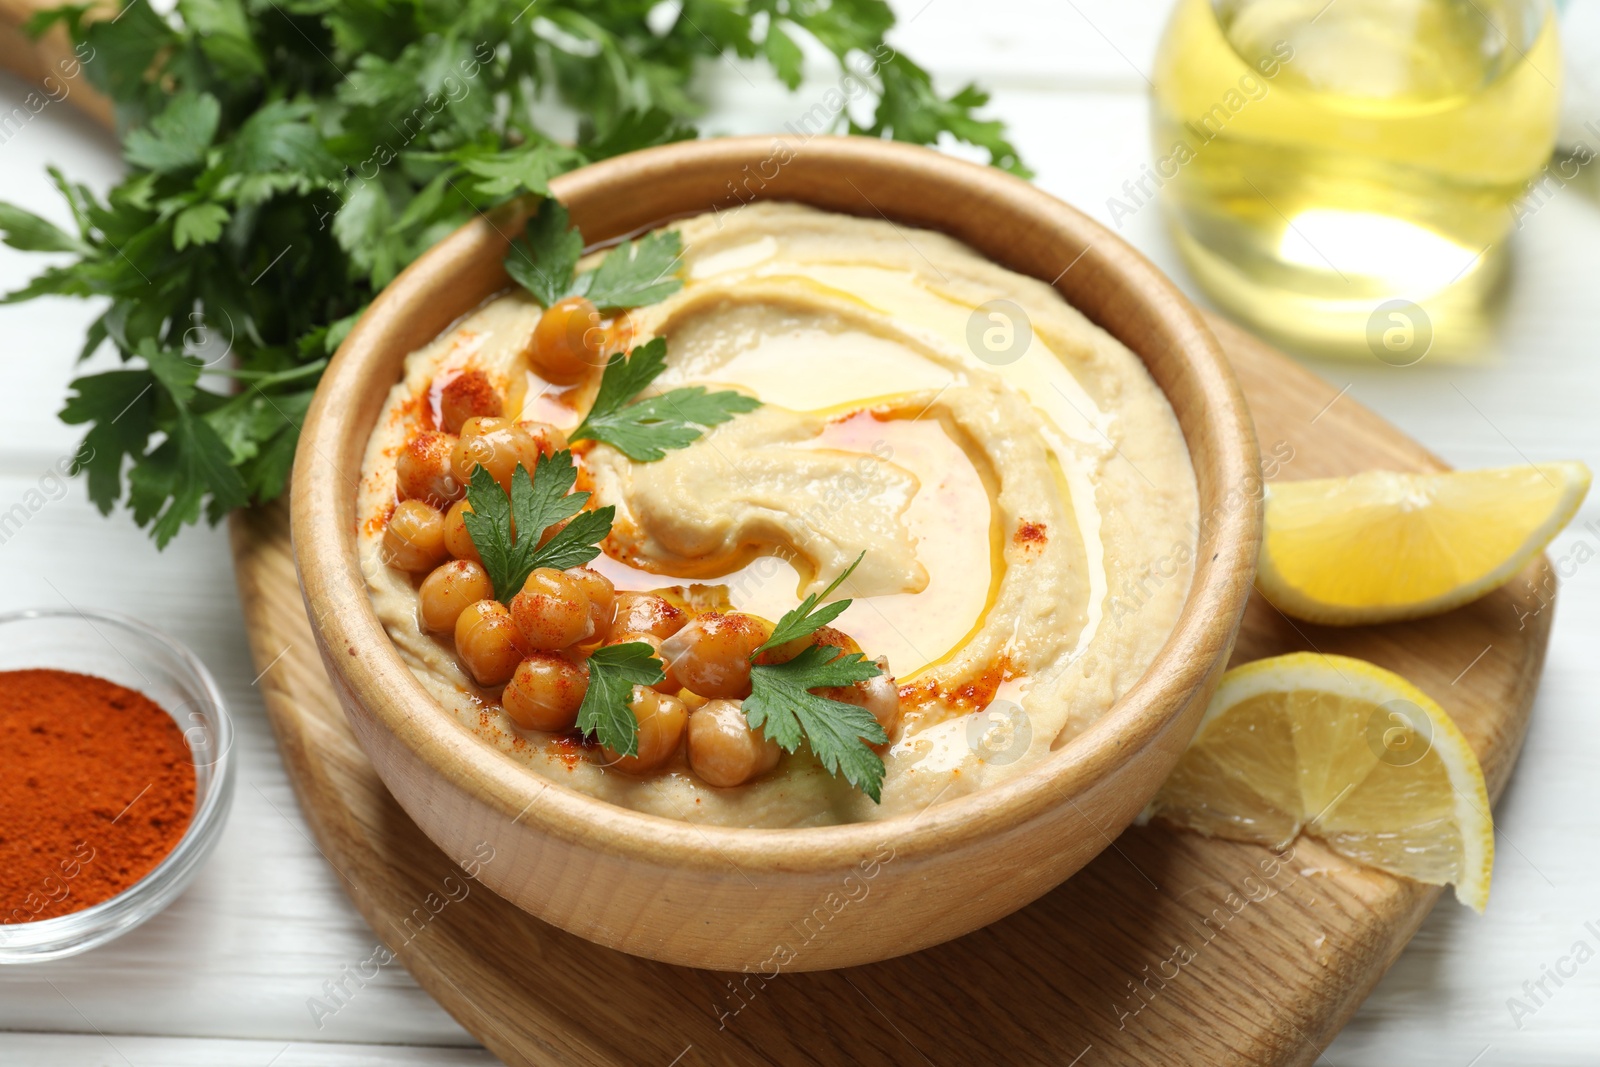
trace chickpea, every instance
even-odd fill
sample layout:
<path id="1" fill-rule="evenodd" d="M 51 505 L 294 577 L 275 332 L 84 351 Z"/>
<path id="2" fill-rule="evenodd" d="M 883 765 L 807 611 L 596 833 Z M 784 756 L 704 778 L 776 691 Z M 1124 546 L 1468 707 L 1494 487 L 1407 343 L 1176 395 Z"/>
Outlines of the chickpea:
<path id="1" fill-rule="evenodd" d="M 741 699 L 750 693 L 750 655 L 772 632 L 771 624 L 755 616 L 737 613 L 707 613 L 699 616 L 663 642 L 662 652 L 685 687 L 703 696 L 721 699 Z"/>
<path id="2" fill-rule="evenodd" d="M 832 646 L 840 650 L 840 654 L 861 653 L 860 646 L 847 634 L 831 626 L 822 626 L 812 634 L 797 638 L 767 651 L 761 658 L 761 662 L 777 664 L 789 662 L 807 648 L 816 645 Z"/>
<path id="3" fill-rule="evenodd" d="M 511 601 L 511 614 L 528 648 L 543 651 L 553 651 L 569 647 L 593 636 L 593 622 L 589 600 L 583 586 L 565 573 L 551 568 L 539 568 L 529 575 L 522 589 Z"/>
<path id="4" fill-rule="evenodd" d="M 743 784 L 775 767 L 782 752 L 777 743 L 766 738 L 763 732 L 750 727 L 738 702 L 715 698 L 690 714 L 688 724 L 688 760 L 695 774 L 712 786 L 727 788 Z"/>
<path id="5" fill-rule="evenodd" d="M 493 586 L 485 570 L 477 561 L 453 560 L 438 567 L 425 578 L 419 590 L 419 618 L 425 630 L 442 633 L 453 632 L 460 616 L 467 607 L 477 602 L 493 599 Z"/>
<path id="6" fill-rule="evenodd" d="M 445 546 L 450 555 L 458 559 L 481 563 L 481 557 L 465 524 L 464 516 L 474 510 L 465 499 L 451 505 L 444 517 L 442 525 L 442 533 Z"/>
<path id="7" fill-rule="evenodd" d="M 518 726 L 524 729 L 556 732 L 572 729 L 588 687 L 588 674 L 586 669 L 559 655 L 545 652 L 536 652 L 518 664 L 501 697 L 503 708 Z"/>
<path id="8" fill-rule="evenodd" d="M 615 589 L 611 581 L 599 573 L 587 567 L 574 567 L 563 572 L 581 587 L 588 598 L 592 624 L 591 637 L 603 638 L 611 631 L 615 613 Z"/>
<path id="9" fill-rule="evenodd" d="M 661 662 L 664 678 L 650 688 L 666 694 L 677 694 L 683 687 L 672 667 L 662 654 L 662 640 L 653 634 L 618 630 L 614 630 L 612 634 L 604 643 L 609 646 L 637 642 L 644 643 L 650 646 L 655 656 Z"/>
<path id="10" fill-rule="evenodd" d="M 643 774 L 654 770 L 670 759 L 680 749 L 688 718 L 688 709 L 681 700 L 635 684 L 629 706 L 639 725 L 636 756 L 623 756 L 608 747 L 602 747 L 602 754 L 608 765 L 628 774 Z"/>
<path id="11" fill-rule="evenodd" d="M 443 518 L 437 509 L 420 500 L 409 499 L 398 504 L 384 531 L 383 544 L 385 562 L 392 567 L 410 572 L 430 571 L 447 557 Z"/>
<path id="12" fill-rule="evenodd" d="M 629 352 L 634 346 L 635 331 L 631 316 L 624 312 L 603 325 L 604 337 L 601 350 L 603 359 L 602 366 L 613 354 Z"/>
<path id="13" fill-rule="evenodd" d="M 530 420 L 519 422 L 515 425 L 531 438 L 539 453 L 547 456 L 569 448 L 569 442 L 565 433 L 556 426 L 546 423 Z"/>
<path id="14" fill-rule="evenodd" d="M 689 613 L 662 597 L 654 594 L 635 592 L 621 592 L 616 595 L 614 627 L 633 632 L 647 633 L 663 639 L 670 637 L 684 627 L 690 619 Z"/>
<path id="15" fill-rule="evenodd" d="M 412 437 L 399 452 L 396 458 L 397 487 L 401 498 L 421 500 L 437 508 L 443 508 L 464 494 L 465 483 L 456 477 L 452 456 L 458 442 L 454 435 L 425 431 Z"/>
<path id="16" fill-rule="evenodd" d="M 455 478 L 464 486 L 470 483 L 473 471 L 482 465 L 503 489 L 509 492 L 514 472 L 518 466 L 525 466 L 531 476 L 541 454 L 539 446 L 532 436 L 512 421 L 500 418 L 469 418 L 463 426 L 460 437 L 452 452 L 452 468 Z"/>
<path id="17" fill-rule="evenodd" d="M 868 711 L 891 738 L 900 721 L 900 707 L 899 690 L 894 678 L 888 673 L 886 661 L 880 658 L 877 662 L 883 673 L 876 677 L 841 687 L 829 687 L 813 691 L 824 697 L 861 707 Z"/>
<path id="18" fill-rule="evenodd" d="M 534 329 L 526 354 L 532 369 L 545 380 L 555 384 L 573 384 L 581 381 L 595 370 L 604 366 L 605 358 L 602 353 L 607 337 L 596 306 L 585 297 L 573 296 L 558 301 L 545 310 Z"/>
<path id="19" fill-rule="evenodd" d="M 524 654 L 519 646 L 517 628 L 510 613 L 504 605 L 495 600 L 483 599 L 468 605 L 457 618 L 454 631 L 456 652 L 463 664 L 480 686 L 489 687 L 500 686 L 510 679 Z"/>
<path id="20" fill-rule="evenodd" d="M 459 434 L 465 422 L 473 417 L 500 417 L 503 413 L 503 399 L 488 377 L 481 370 L 469 369 L 455 377 L 442 388 L 440 395 L 440 413 L 442 426 L 447 432 Z"/>

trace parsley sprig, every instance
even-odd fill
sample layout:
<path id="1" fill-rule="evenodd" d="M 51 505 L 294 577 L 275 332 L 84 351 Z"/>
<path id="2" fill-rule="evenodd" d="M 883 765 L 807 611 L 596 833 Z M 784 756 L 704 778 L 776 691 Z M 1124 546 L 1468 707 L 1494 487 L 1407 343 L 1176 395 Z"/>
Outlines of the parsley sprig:
<path id="1" fill-rule="evenodd" d="M 576 268 L 584 247 L 580 232 L 571 226 L 568 210 L 555 199 L 547 199 L 529 221 L 522 237 L 513 243 L 504 260 L 507 272 L 546 308 L 568 296 L 584 296 L 601 309 L 627 309 L 659 302 L 681 288 L 681 237 L 674 231 L 654 231 L 636 242 L 628 239 L 611 249 L 596 268 L 579 273 Z"/>
<path id="2" fill-rule="evenodd" d="M 666 341 L 658 337 L 627 354 L 614 354 L 605 367 L 596 397 L 584 421 L 570 434 L 570 440 L 591 439 L 611 445 L 638 462 L 659 461 L 669 450 L 682 449 L 700 437 L 706 429 L 761 406 L 757 399 L 730 390 L 708 394 L 703 386 L 682 387 L 636 400 L 666 369 Z"/>
<path id="3" fill-rule="evenodd" d="M 563 569 L 583 565 L 600 554 L 598 544 L 611 530 L 615 509 L 611 506 L 584 511 L 591 494 L 572 491 L 577 475 L 569 450 L 539 458 L 532 476 L 522 464 L 514 470 L 509 495 L 481 465 L 475 469 L 466 496 L 471 510 L 464 515 L 465 524 L 499 600 L 508 604 L 534 570 L 545 567 Z M 538 544 L 544 531 L 566 519 L 572 520 L 542 547 Z"/>
<path id="4" fill-rule="evenodd" d="M 664 671 L 651 646 L 643 641 L 600 647 L 588 657 L 588 686 L 575 723 L 582 732 L 594 735 L 601 744 L 622 756 L 637 756 L 639 724 L 630 706 L 633 685 L 651 686 L 664 680 Z"/>
<path id="5" fill-rule="evenodd" d="M 880 802 L 885 765 L 870 745 L 888 742 L 887 732 L 865 708 L 817 695 L 813 689 L 845 686 L 877 677 L 883 672 L 860 653 L 844 653 L 829 645 L 812 645 L 781 665 L 753 663 L 760 655 L 789 642 L 813 634 L 851 606 L 849 598 L 818 608 L 818 603 L 832 593 L 862 561 L 864 552 L 820 594 L 812 594 L 780 619 L 768 641 L 752 653 L 751 694 L 741 704 L 748 721 L 786 751 L 795 752 L 803 738 L 828 772 L 842 775 L 874 801 Z"/>
<path id="6" fill-rule="evenodd" d="M 28 25 L 37 34 L 63 23 L 78 49 L 83 78 L 112 99 L 125 140 L 126 176 L 105 196 L 51 171 L 65 204 L 66 228 L 16 207 L 0 209 L 0 232 L 13 247 L 62 257 L 7 301 L 67 295 L 104 301 L 83 345 L 84 357 L 111 347 L 122 366 L 78 377 L 61 417 L 88 430 L 78 465 L 95 504 L 107 514 L 121 501 L 163 546 L 186 524 L 282 493 L 319 369 L 376 293 L 415 257 L 477 213 L 527 194 L 546 195 L 550 178 L 591 161 L 694 136 L 705 82 L 697 72 L 729 58 L 764 61 L 790 90 L 801 86 L 807 37 L 868 89 L 872 117 L 858 124 L 841 109 L 805 133 L 840 130 L 931 145 L 949 137 L 982 147 L 995 165 L 1025 172 L 1000 123 L 976 117 L 988 97 L 972 85 L 944 97 L 924 70 L 884 42 L 895 18 L 885 0 L 723 0 L 664 6 L 635 0 L 544 0 L 527 17 L 511 18 L 500 4 L 367 0 L 360 3 L 176 0 L 176 11 L 158 11 L 146 0 L 125 0 L 116 18 L 86 17 L 92 5 L 70 3 L 39 13 Z M 648 286 L 619 284 L 622 258 L 588 282 L 590 295 L 617 305 L 651 296 Z M 626 263 L 635 280 L 655 274 L 640 241 Z M 825 98 L 818 81 L 804 105 Z"/>

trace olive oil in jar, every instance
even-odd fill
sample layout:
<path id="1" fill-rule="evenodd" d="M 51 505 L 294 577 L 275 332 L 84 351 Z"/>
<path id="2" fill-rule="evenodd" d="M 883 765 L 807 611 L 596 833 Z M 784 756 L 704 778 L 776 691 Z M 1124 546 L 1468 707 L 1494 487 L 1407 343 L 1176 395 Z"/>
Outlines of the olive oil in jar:
<path id="1" fill-rule="evenodd" d="M 1154 80 L 1152 134 L 1156 170 L 1181 252 L 1199 283 L 1230 313 L 1302 349 L 1412 363 L 1423 340 L 1438 354 L 1469 352 L 1484 334 L 1486 304 L 1503 273 L 1518 198 L 1549 157 L 1557 128 L 1561 71 L 1556 23 L 1547 3 L 1523 0 L 1179 0 L 1160 47 Z"/>

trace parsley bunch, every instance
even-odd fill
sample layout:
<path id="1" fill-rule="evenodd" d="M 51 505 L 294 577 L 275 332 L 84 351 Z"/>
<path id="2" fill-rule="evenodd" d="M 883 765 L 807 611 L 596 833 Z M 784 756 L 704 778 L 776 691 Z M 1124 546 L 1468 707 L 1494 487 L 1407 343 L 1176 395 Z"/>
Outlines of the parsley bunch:
<path id="1" fill-rule="evenodd" d="M 12 247 L 68 255 L 6 301 L 54 295 L 101 298 L 108 305 L 88 330 L 83 356 L 112 345 L 124 366 L 77 379 L 61 416 L 88 429 L 82 464 L 91 498 L 104 513 L 121 501 L 163 546 L 186 524 L 283 492 L 300 424 L 324 362 L 377 291 L 421 252 L 478 212 L 526 193 L 544 194 L 549 178 L 594 160 L 695 135 L 693 79 L 700 62 L 728 57 L 763 58 L 791 90 L 801 82 L 803 53 L 795 38 L 810 37 L 839 59 L 875 56 L 872 75 L 873 115 L 860 126 L 841 113 L 835 126 L 925 144 L 949 135 L 987 150 L 994 164 L 1023 169 L 1000 124 L 973 117 L 988 97 L 972 86 L 943 98 L 922 69 L 883 43 L 894 18 L 884 0 L 689 0 L 667 7 L 650 0 L 533 0 L 523 7 L 485 0 L 177 0 L 173 15 L 158 14 L 146 0 L 128 0 L 116 18 L 87 19 L 88 3 L 45 12 L 29 25 L 36 33 L 63 22 L 79 46 L 85 75 L 115 103 L 129 172 L 104 200 L 55 171 L 51 174 L 72 212 L 71 233 L 18 208 L 0 204 L 0 230 Z"/>

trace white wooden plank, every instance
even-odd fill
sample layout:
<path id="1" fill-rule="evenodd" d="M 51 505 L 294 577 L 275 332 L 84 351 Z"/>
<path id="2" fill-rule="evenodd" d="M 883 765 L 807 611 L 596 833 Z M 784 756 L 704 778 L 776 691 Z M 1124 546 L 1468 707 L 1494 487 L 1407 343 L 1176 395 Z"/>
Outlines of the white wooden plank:
<path id="1" fill-rule="evenodd" d="M 195 1038 L 153 1038 L 109 1032 L 101 1035 L 20 1033 L 0 1034 L 0 1067 L 410 1067 L 485 1067 L 499 1062 L 482 1048 L 411 1047 L 371 1044 L 294 1043 L 275 1040 L 230 1040 Z"/>
<path id="2" fill-rule="evenodd" d="M 65 1035 L 0 1034 L 0 1064 L 123 1063 L 92 1030 L 107 1032 L 131 1064 L 289 1063 L 492 1062 L 403 973 L 390 967 L 319 1031 L 305 1002 L 344 965 L 367 957 L 375 941 L 304 834 L 253 687 L 224 541 L 217 531 L 192 531 L 161 555 L 123 518 L 99 519 L 75 487 L 67 499 L 47 505 L 0 549 L 0 608 L 69 601 L 129 611 L 191 643 L 219 676 L 240 726 L 240 789 L 233 819 L 211 866 L 169 912 L 119 942 L 83 957 L 41 967 L 0 969 L 0 1027 L 64 1030 Z M 1590 711 L 1600 678 L 1592 650 L 1600 640 L 1600 565 L 1578 565 L 1563 591 L 1547 672 L 1519 770 L 1500 808 L 1500 856 L 1489 914 L 1481 920 L 1445 902 L 1323 1062 L 1589 1064 L 1600 1030 L 1594 1011 L 1600 964 L 1588 963 L 1517 1025 L 1506 1002 L 1560 961 L 1600 916 L 1589 891 L 1600 871 L 1591 842 L 1600 826 L 1591 797 L 1600 764 L 1600 728 Z M 1592 415 L 1600 401 L 1600 361 L 1592 356 L 1600 210 L 1574 186 L 1533 217 L 1517 239 L 1518 257 L 1497 357 L 1483 366 L 1392 368 L 1321 362 L 1317 371 L 1460 465 L 1481 465 L 1570 456 L 1600 465 L 1600 439 Z M 1143 80 L 1166 5 L 992 0 L 910 0 L 893 40 L 951 87 L 975 77 L 997 88 L 992 112 L 1007 118 L 1041 185 L 1110 224 L 1107 202 L 1148 158 Z M 8 383 L 0 398 L 0 512 L 25 493 L 77 437 L 54 419 L 89 312 L 81 303 L 54 301 L 0 310 Z M 48 160 L 101 188 L 117 173 L 110 142 L 63 108 L 52 107 L 3 147 L 0 194 L 59 221 L 66 215 L 41 175 Z M 827 79 L 797 95 L 750 87 L 736 71 L 720 67 L 708 75 L 713 129 L 735 132 L 781 128 L 820 101 Z M 1120 232 L 1192 291 L 1152 205 L 1125 220 Z M 41 258 L 0 249 L 0 286 L 12 287 L 36 271 Z M 1600 529 L 1575 528 L 1556 542 L 1554 557 L 1572 559 L 1582 543 L 1600 555 Z M 0 109 L 23 95 L 19 84 L 0 79 Z M 456 1046 L 406 1051 L 371 1042 Z M 1600 519 L 1600 505 L 1588 504 L 1583 519 Z"/>

